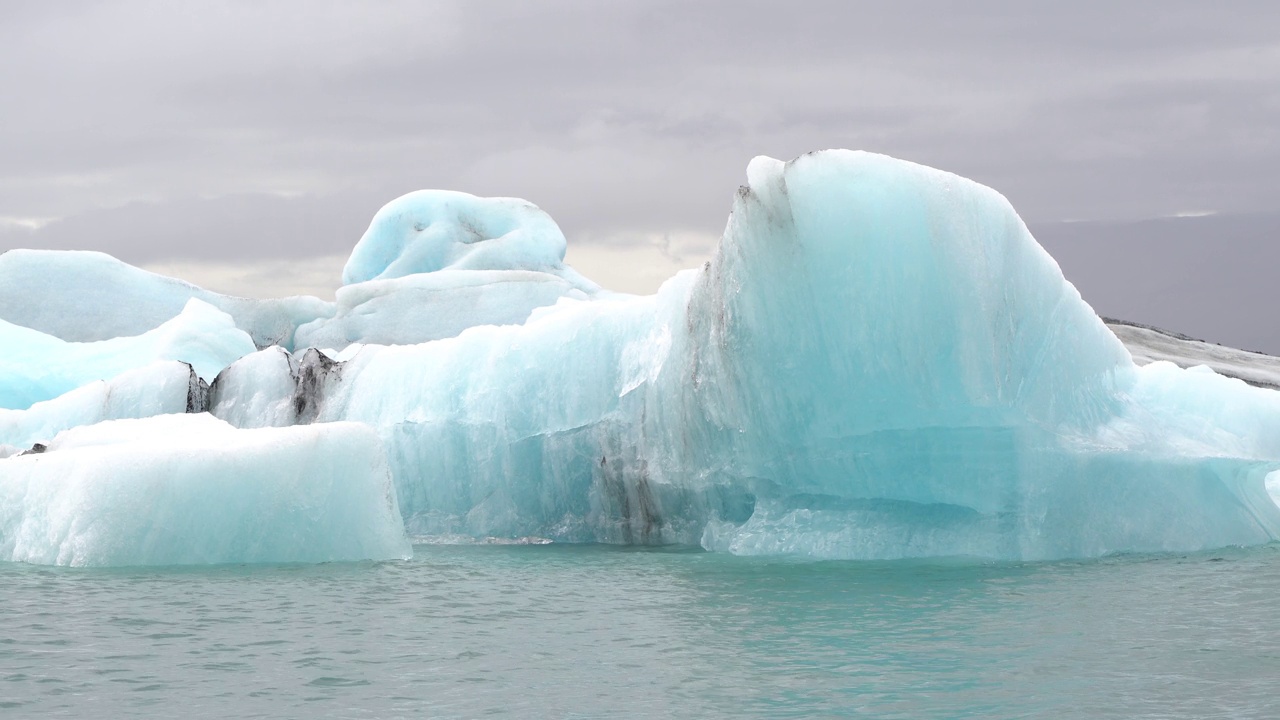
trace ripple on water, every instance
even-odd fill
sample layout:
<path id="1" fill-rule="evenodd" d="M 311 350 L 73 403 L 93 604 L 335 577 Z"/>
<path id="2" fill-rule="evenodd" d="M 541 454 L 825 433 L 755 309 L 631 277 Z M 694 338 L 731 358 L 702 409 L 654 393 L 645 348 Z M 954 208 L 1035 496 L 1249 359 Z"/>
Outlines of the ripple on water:
<path id="1" fill-rule="evenodd" d="M 878 563 L 815 562 L 733 557 L 698 552 L 555 546 L 423 546 L 413 562 L 99 571 L 0 564 L 0 707 L 30 715 L 352 717 L 441 715 L 737 717 L 852 715 L 893 718 L 976 716 L 1109 717 L 1269 717 L 1280 673 L 1280 635 L 1273 628 L 1280 588 L 1280 551 L 1276 546 L 1184 556 L 1132 556 L 1086 562 L 989 564 L 953 561 Z"/>

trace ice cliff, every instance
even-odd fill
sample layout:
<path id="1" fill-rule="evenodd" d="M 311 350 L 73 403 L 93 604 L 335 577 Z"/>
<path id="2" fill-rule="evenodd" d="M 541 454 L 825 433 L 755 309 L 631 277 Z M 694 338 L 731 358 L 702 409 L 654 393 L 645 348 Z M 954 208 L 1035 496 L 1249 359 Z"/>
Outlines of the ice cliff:
<path id="1" fill-rule="evenodd" d="M 348 261 L 336 303 L 224 299 L 93 256 L 24 251 L 0 256 L 0 289 L 33 274 L 48 280 L 23 292 L 0 292 L 4 347 L 0 458 L 0 554 L 18 561 L 110 564 L 399 557 L 406 534 L 450 539 L 534 537 L 566 542 L 687 543 L 735 553 L 878 559 L 944 555 L 1039 559 L 1264 543 L 1280 537 L 1280 512 L 1267 490 L 1268 475 L 1280 469 L 1280 394 L 1197 368 L 1156 361 L 1142 366 L 1080 297 L 999 193 L 948 173 L 868 153 L 829 150 L 788 161 L 752 160 L 714 260 L 670 279 L 654 296 L 605 293 L 563 264 L 565 239 L 546 213 L 523 201 L 427 190 L 400 198 L 380 211 Z M 107 272 L 132 279 L 93 297 L 75 281 Z M 113 317 L 131 314 L 102 294 L 130 299 L 155 330 Z M 165 328 L 174 322 L 208 329 L 189 336 Z"/>

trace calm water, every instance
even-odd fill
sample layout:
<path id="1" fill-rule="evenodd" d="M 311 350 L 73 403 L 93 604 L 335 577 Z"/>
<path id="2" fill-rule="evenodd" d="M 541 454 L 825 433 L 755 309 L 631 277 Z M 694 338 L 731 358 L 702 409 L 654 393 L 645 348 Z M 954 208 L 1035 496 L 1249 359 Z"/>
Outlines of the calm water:
<path id="1" fill-rule="evenodd" d="M 1185 556 L 1132 557 L 1086 562 L 1025 564 L 805 562 L 738 558 L 698 552 L 555 546 L 420 546 L 413 562 L 189 569 L 87 570 L 0 564 L 0 717 L 238 716 L 243 717 L 738 717 L 861 716 L 883 718 L 981 717 L 1280 718 L 1280 547 Z"/>

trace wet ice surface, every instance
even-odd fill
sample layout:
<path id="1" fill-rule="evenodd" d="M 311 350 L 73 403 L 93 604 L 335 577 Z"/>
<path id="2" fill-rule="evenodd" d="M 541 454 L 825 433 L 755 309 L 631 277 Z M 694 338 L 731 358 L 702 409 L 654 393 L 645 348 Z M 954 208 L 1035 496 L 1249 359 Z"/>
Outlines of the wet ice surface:
<path id="1" fill-rule="evenodd" d="M 980 717 L 1120 718 L 1271 717 L 1280 669 L 1280 638 L 1274 631 L 1275 599 L 1280 592 L 1280 546 L 1190 555 L 1138 556 L 1058 563 L 884 562 L 804 562 L 686 551 L 554 545 L 550 546 L 419 546 L 408 562 L 110 570 L 0 564 L 0 709 L 8 716 L 360 717 L 799 717 L 839 715 L 887 718 Z"/>

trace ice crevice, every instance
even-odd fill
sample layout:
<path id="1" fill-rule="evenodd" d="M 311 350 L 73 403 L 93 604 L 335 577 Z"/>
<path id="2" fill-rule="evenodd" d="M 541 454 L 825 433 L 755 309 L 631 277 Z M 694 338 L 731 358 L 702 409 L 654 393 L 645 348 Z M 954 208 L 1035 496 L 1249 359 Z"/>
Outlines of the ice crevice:
<path id="1" fill-rule="evenodd" d="M 700 545 L 714 551 L 873 559 L 950 555 L 1008 559 L 1044 559 L 1266 543 L 1280 537 L 1280 394 L 1212 372 L 1159 360 L 1160 337 L 1134 355 L 1079 295 L 1000 194 L 956 175 L 870 153 L 825 150 L 785 162 L 753 159 L 712 261 L 674 276 L 650 297 L 608 293 L 563 264 L 565 237 L 545 213 L 525 201 L 426 190 L 399 198 L 379 212 L 351 255 L 337 302 L 229 303 L 85 256 L 0 255 L 0 287 L 12 268 L 74 278 L 114 273 L 129 280 L 151 328 L 104 319 L 99 337 L 87 337 L 83 322 L 42 311 L 0 290 L 0 332 L 23 351 L 7 356 L 0 415 L 0 458 L 0 556 L 35 562 L 114 564 L 392 558 L 405 555 L 408 537 Z M 1214 356 L 1240 375 L 1267 377 L 1251 358 Z M 18 455 L 38 441 L 46 453 Z"/>

